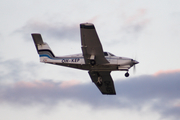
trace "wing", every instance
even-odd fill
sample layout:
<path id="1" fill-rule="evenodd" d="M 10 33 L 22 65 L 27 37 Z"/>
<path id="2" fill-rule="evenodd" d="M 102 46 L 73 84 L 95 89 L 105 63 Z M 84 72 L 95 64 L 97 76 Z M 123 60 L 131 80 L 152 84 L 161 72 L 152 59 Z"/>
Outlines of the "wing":
<path id="1" fill-rule="evenodd" d="M 89 74 L 92 80 L 101 92 L 103 94 L 114 95 L 116 94 L 113 81 L 111 76 L 110 73 L 112 71 L 89 71 Z"/>
<path id="2" fill-rule="evenodd" d="M 81 36 L 81 40 L 82 50 L 86 65 L 87 64 L 91 63 L 90 62 L 90 60 L 91 56 L 95 57 L 96 64 L 102 64 L 109 63 L 105 57 L 104 56 L 103 50 L 102 46 L 95 29 L 94 25 L 90 23 L 82 23 L 81 25 L 80 23 Z"/>

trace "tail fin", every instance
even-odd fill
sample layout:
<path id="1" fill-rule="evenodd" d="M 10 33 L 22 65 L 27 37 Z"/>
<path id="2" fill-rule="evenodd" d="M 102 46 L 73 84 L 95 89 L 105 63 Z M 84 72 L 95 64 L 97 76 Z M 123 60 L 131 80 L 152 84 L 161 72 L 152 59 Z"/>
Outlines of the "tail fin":
<path id="1" fill-rule="evenodd" d="M 55 56 L 47 43 L 43 42 L 41 35 L 42 34 L 34 33 L 32 34 L 31 34 L 33 39 L 38 53 L 40 58 L 40 62 L 44 62 L 44 58 L 50 58 L 51 59 L 55 57 Z"/>

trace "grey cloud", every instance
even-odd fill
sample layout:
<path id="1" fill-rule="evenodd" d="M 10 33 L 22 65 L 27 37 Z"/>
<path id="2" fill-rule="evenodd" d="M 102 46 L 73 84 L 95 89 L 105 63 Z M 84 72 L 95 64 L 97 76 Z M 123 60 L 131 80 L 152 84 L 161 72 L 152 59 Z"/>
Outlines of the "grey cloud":
<path id="1" fill-rule="evenodd" d="M 164 117 L 172 117 L 176 120 L 180 118 L 179 112 L 180 110 L 180 106 L 179 108 L 180 103 L 174 102 L 180 99 L 180 93 L 179 95 L 180 87 L 180 73 L 176 72 L 176 73 L 163 74 L 156 76 L 145 75 L 134 78 L 130 78 L 126 80 L 120 81 L 115 81 L 115 84 L 117 95 L 115 96 L 102 95 L 93 83 L 81 84 L 76 85 L 63 88 L 62 86 L 63 82 L 54 82 L 53 80 L 43 81 L 45 80 L 40 81 L 28 82 L 30 83 L 22 82 L 18 82 L 11 86 L 7 85 L 1 85 L 0 89 L 1 93 L 0 99 L 1 103 L 5 102 L 14 104 L 25 105 L 37 104 L 52 105 L 52 106 L 59 102 L 63 102 L 65 100 L 70 100 L 84 104 L 87 104 L 93 108 L 118 108 L 116 109 L 126 108 L 141 109 L 147 104 L 151 104 L 151 109 L 160 113 Z"/>
<path id="2" fill-rule="evenodd" d="M 72 25 L 61 23 L 48 23 L 31 21 L 26 24 L 26 25 L 19 29 L 20 30 L 15 31 L 15 33 L 21 33 L 23 36 L 25 40 L 29 40 L 30 39 L 29 37 L 31 33 L 40 33 L 44 36 L 49 38 L 50 39 L 61 41 L 64 40 L 76 41 L 75 42 L 80 39 L 80 30 L 78 25 Z"/>
<path id="3" fill-rule="evenodd" d="M 19 60 L 14 59 L 6 60 L 2 61 L 4 60 L 0 59 L 0 84 L 2 81 L 2 83 L 6 81 L 18 81 L 24 79 L 22 78 L 26 78 L 31 77 L 36 75 L 35 69 L 36 71 L 36 69 L 39 65 L 32 62 L 26 63 L 24 63 Z"/>
<path id="4" fill-rule="evenodd" d="M 137 78 L 133 78 L 133 80 L 125 81 L 121 82 L 121 85 L 124 87 L 119 87 L 119 91 L 125 90 L 124 91 L 119 93 L 122 94 L 126 94 L 124 95 L 130 98 L 132 97 L 133 98 L 134 96 L 139 98 L 140 97 L 145 97 L 148 99 L 153 98 L 153 99 L 157 97 L 158 98 L 163 98 L 168 99 L 169 97 L 174 98 L 180 98 L 180 94 L 174 91 L 176 91 L 180 90 L 180 81 L 178 78 L 180 75 L 176 73 L 172 74 L 165 74 L 162 76 L 158 76 L 154 77 L 150 76 L 142 76 Z M 134 80 L 136 82 L 131 82 Z M 146 92 L 142 91 L 145 90 L 146 90 Z M 127 84 L 128 86 L 128 87 L 126 86 Z M 130 92 L 131 91 L 133 92 Z M 129 94 L 130 93 L 132 94 Z M 152 93 L 154 94 L 151 94 Z M 127 96 L 128 95 L 130 96 Z"/>
<path id="5" fill-rule="evenodd" d="M 129 43 L 129 41 L 132 45 L 132 42 L 137 42 L 142 33 L 144 34 L 143 31 L 145 31 L 146 28 L 150 21 L 150 19 L 146 17 L 147 13 L 147 10 L 145 9 L 138 9 L 134 14 L 129 16 L 127 15 L 126 14 L 126 13 L 120 18 L 124 21 L 122 25 L 118 27 L 121 29 L 119 29 L 120 37 L 119 37 L 121 41 L 121 42 L 125 43 Z"/>
<path id="6" fill-rule="evenodd" d="M 132 23 L 126 24 L 122 26 L 121 27 L 120 31 L 119 33 L 121 34 L 120 38 L 121 42 L 125 43 L 132 42 L 130 43 L 135 42 L 139 39 L 139 37 L 143 32 L 145 29 L 147 25 L 147 22 L 139 22 L 137 23 Z"/>

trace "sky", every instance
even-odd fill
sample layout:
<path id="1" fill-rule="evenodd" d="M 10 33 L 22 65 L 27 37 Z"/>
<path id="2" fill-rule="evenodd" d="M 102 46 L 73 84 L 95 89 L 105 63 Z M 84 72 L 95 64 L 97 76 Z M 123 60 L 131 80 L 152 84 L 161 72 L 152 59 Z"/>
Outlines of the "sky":
<path id="1" fill-rule="evenodd" d="M 31 0 L 27 1 L 19 0 L 9 0 L 1 1 L 0 8 L 0 68 L 0 107 L 1 119 L 6 120 L 18 119 L 23 120 L 37 120 L 41 119 L 46 120 L 56 119 L 77 120 L 83 119 L 92 120 L 107 119 L 120 120 L 176 120 L 180 120 L 180 63 L 179 65 L 180 57 L 180 15 L 179 0 L 110 0 L 50 0 Z M 125 72 L 121 71 L 111 72 L 114 82 L 117 95 L 102 95 L 93 83 L 92 83 L 87 71 L 85 71 L 58 66 L 40 63 L 38 55 L 30 33 L 41 33 L 43 40 L 49 44 L 55 55 L 60 56 L 81 53 L 80 32 L 79 24 L 87 22 L 94 24 L 104 50 L 112 53 L 118 56 L 133 58 L 140 62 L 136 66 L 136 73 L 131 68 L 129 78 L 124 77 Z"/>

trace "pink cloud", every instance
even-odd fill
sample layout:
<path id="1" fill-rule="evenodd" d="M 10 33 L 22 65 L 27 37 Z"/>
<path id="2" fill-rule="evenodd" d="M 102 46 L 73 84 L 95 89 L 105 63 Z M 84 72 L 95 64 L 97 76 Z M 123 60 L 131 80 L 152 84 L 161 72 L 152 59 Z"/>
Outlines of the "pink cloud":
<path id="1" fill-rule="evenodd" d="M 69 81 L 65 81 L 60 84 L 61 89 L 62 88 L 66 88 L 76 85 L 80 84 L 80 81 L 75 80 L 71 80 Z"/>
<path id="2" fill-rule="evenodd" d="M 17 88 L 29 88 L 33 89 L 34 88 L 39 88 L 37 89 L 42 88 L 51 88 L 56 87 L 63 88 L 67 88 L 80 84 L 80 81 L 76 80 L 68 80 L 70 81 L 59 82 L 61 83 L 56 82 L 58 83 L 54 82 L 42 81 L 32 81 L 28 82 L 22 81 L 15 83 L 14 87 Z"/>
<path id="3" fill-rule="evenodd" d="M 97 21 L 97 20 L 99 16 L 97 16 L 99 15 L 95 16 L 92 18 L 88 20 L 88 22 L 93 23 L 96 21 Z"/>
<path id="4" fill-rule="evenodd" d="M 152 76 L 157 76 L 163 74 L 178 73 L 179 71 L 180 73 L 180 69 L 177 69 L 173 70 L 161 70 L 153 74 L 155 75 Z"/>
<path id="5" fill-rule="evenodd" d="M 127 18 L 126 23 L 128 24 L 134 22 L 136 20 L 138 20 L 143 17 L 146 13 L 146 9 L 140 9 L 138 10 L 137 10 L 136 14 L 133 15 Z"/>
<path id="6" fill-rule="evenodd" d="M 51 88 L 55 85 L 49 82 L 39 81 L 35 81 L 31 82 L 33 81 L 29 82 L 19 81 L 21 82 L 17 82 L 15 85 L 15 87 L 19 87 L 24 88 L 22 87 L 31 88 L 37 88 L 41 87 L 42 88 L 47 87 L 51 87 Z"/>
<path id="7" fill-rule="evenodd" d="M 173 106 L 176 107 L 180 107 L 180 100 L 178 99 L 179 100 L 175 100 Z"/>

